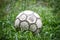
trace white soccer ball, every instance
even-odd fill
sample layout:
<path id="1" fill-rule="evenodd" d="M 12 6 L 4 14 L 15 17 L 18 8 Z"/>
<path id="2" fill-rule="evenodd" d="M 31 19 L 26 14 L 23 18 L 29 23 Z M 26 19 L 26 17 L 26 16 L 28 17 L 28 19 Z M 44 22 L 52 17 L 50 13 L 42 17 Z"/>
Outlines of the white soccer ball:
<path id="1" fill-rule="evenodd" d="M 33 32 L 36 32 L 34 33 L 41 31 L 39 29 L 43 28 L 42 27 L 42 22 L 40 16 L 36 13 L 32 11 L 28 10 L 24 11 L 18 14 L 15 21 L 15 28 L 20 28 L 22 32 L 22 29 L 24 31 L 25 30 L 29 30 Z"/>

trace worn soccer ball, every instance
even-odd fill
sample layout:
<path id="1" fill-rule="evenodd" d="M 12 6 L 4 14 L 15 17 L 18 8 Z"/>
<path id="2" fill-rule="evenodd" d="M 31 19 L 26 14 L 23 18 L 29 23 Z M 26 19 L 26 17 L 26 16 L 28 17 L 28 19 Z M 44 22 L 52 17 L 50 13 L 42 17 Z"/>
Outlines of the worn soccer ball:
<path id="1" fill-rule="evenodd" d="M 24 11 L 18 14 L 15 21 L 15 28 L 18 28 L 22 30 L 20 31 L 29 30 L 35 33 L 39 33 L 39 32 L 42 27 L 42 22 L 40 16 L 36 13 L 32 11 L 28 10 Z"/>

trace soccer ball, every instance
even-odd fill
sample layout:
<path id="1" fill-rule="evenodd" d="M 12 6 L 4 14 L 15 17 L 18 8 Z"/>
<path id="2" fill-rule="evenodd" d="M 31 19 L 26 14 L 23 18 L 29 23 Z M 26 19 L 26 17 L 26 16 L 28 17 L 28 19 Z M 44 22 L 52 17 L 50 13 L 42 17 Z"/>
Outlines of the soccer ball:
<path id="1" fill-rule="evenodd" d="M 20 31 L 29 30 L 35 33 L 38 33 L 42 27 L 42 22 L 40 16 L 36 13 L 32 11 L 28 10 L 22 12 L 18 15 L 17 16 L 15 22 L 15 28 L 18 28 L 22 30 Z"/>

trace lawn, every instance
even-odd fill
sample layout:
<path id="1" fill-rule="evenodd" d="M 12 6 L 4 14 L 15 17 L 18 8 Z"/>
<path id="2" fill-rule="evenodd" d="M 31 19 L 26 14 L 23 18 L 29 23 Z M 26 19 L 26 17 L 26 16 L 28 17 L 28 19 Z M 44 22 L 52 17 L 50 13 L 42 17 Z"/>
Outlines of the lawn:
<path id="1" fill-rule="evenodd" d="M 59 22 L 60 24 L 60 21 L 57 22 L 56 19 L 57 19 L 57 15 L 56 17 L 53 12 L 52 13 L 53 9 L 53 8 L 45 6 L 47 5 L 42 5 L 39 3 L 34 2 L 36 1 L 29 1 L 31 2 L 27 1 L 29 4 L 26 4 L 25 1 L 15 1 L 17 2 L 12 2 L 12 3 L 7 5 L 6 7 L 1 10 L 3 10 L 7 13 L 9 13 L 9 14 L 3 17 L 4 16 L 1 16 L 0 25 L 0 40 L 60 40 L 60 35 L 59 37 L 60 33 L 60 28 L 59 30 L 60 26 Z M 21 12 L 25 10 L 31 10 L 35 12 L 41 17 L 43 24 L 42 29 L 41 27 L 41 31 L 39 35 L 40 36 L 34 35 L 33 34 L 33 33 L 29 31 L 24 32 L 18 31 L 17 32 L 15 28 L 14 27 L 14 23 L 16 16 Z M 0 13 L 2 13 L 1 11 Z M 6 10 L 5 11 L 5 9 L 6 9 Z M 7 12 L 7 10 L 8 10 L 8 11 Z"/>

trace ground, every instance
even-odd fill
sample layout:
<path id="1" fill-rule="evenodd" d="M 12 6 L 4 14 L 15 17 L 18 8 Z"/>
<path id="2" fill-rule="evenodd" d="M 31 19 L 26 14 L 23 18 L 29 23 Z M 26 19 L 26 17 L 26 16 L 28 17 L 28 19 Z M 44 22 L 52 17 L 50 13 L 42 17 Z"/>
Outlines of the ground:
<path id="1" fill-rule="evenodd" d="M 1 27 L 0 27 L 0 40 L 59 40 L 60 39 L 60 36 L 59 35 L 60 35 L 60 29 L 59 28 L 60 28 L 60 24 L 59 23 L 60 23 L 60 21 L 57 22 L 56 20 L 57 19 L 55 15 L 53 15 L 54 13 L 52 12 L 53 8 L 49 7 L 46 6 L 46 5 L 41 5 L 42 4 L 36 3 L 35 1 L 26 1 L 29 2 L 26 4 L 25 1 L 23 1 L 21 2 L 21 1 L 14 1 L 14 2 L 12 2 L 11 4 L 9 4 L 4 8 L 4 10 L 2 9 L 5 13 L 9 13 L 9 15 L 6 16 L 6 17 L 4 16 L 4 18 L 2 18 L 3 16 L 1 16 L 0 25 Z M 22 33 L 21 31 L 16 31 L 16 29 L 14 28 L 14 21 L 15 21 L 16 16 L 18 15 L 21 11 L 24 11 L 24 10 L 31 10 L 37 13 L 40 15 L 43 23 L 43 26 L 42 26 L 41 32 L 40 32 L 39 36 L 35 35 L 32 34 L 32 32 L 28 31 Z M 5 10 L 5 9 L 7 9 Z M 28 3 L 29 3 L 29 4 Z M 7 11 L 8 10 L 8 11 Z"/>

